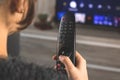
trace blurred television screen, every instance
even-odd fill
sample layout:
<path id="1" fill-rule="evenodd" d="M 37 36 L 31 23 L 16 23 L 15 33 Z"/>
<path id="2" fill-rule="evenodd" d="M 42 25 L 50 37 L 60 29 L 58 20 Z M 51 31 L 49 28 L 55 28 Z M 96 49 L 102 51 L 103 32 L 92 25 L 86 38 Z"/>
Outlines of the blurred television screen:
<path id="1" fill-rule="evenodd" d="M 98 25 L 110 26 L 115 27 L 120 27 L 120 0 L 56 0 L 56 18 L 59 22 L 62 16 L 63 16 L 65 12 L 70 11 L 74 13 L 75 14 L 76 22 L 77 23 L 87 24 Z"/>

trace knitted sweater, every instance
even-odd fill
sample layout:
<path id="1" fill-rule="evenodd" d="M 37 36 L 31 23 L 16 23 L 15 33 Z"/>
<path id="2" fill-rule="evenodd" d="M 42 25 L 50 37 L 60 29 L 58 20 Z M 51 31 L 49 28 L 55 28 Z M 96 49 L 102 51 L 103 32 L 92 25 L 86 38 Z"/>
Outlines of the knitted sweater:
<path id="1" fill-rule="evenodd" d="M 35 64 L 31 63 L 26 63 L 19 59 L 18 59 L 14 58 L 16 59 L 1 60 L 0 61 L 0 80 L 67 80 L 67 78 L 66 74 L 62 73 L 63 72 L 58 72 L 55 70 L 51 68 L 44 68 L 44 66 L 39 66 Z"/>

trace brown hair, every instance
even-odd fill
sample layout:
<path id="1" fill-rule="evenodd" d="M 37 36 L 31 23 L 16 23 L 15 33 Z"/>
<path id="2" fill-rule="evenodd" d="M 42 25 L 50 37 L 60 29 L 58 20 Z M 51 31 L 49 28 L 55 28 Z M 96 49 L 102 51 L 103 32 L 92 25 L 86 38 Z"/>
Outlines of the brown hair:
<path id="1" fill-rule="evenodd" d="M 28 10 L 26 14 L 24 16 L 26 17 L 21 21 L 16 24 L 20 25 L 20 27 L 18 27 L 18 31 L 22 30 L 28 27 L 28 25 L 30 25 L 34 17 L 34 12 L 35 8 L 34 10 L 35 6 L 35 1 L 33 0 L 28 0 Z M 14 13 L 16 10 L 18 6 L 19 8 L 18 4 L 19 0 L 12 0 L 11 3 L 10 10 L 11 8 L 11 13 Z"/>

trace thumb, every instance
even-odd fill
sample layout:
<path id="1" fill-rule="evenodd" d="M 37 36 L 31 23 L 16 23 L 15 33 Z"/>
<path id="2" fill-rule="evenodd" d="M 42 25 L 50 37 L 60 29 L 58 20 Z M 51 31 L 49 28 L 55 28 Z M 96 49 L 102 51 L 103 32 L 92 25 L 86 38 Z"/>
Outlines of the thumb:
<path id="1" fill-rule="evenodd" d="M 65 56 L 61 56 L 63 55 L 59 56 L 59 60 L 65 65 L 65 67 L 68 71 L 75 68 L 74 67 L 74 66 L 72 62 L 69 57 Z"/>

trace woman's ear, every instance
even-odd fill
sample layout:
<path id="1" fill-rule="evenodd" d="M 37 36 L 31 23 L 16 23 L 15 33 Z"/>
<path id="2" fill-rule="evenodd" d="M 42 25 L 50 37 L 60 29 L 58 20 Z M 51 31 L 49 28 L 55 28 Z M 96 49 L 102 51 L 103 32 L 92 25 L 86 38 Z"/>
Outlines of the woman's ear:
<path id="1" fill-rule="evenodd" d="M 23 13 L 24 11 L 25 6 L 24 8 L 25 2 L 27 0 L 10 0 L 10 7 L 11 13 L 16 13 L 14 12 Z"/>

